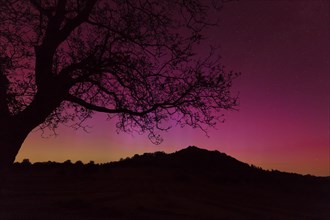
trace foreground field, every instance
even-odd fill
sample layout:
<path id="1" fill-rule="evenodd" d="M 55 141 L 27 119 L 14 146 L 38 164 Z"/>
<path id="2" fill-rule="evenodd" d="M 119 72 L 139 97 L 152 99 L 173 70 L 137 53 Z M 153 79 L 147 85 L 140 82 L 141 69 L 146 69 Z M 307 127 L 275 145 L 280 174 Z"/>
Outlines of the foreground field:
<path id="1" fill-rule="evenodd" d="M 32 220 L 45 219 L 49 220 L 102 219 L 178 219 L 182 220 L 201 219 L 275 219 L 319 219 L 329 220 L 330 212 L 330 191 L 327 179 L 285 176 L 285 178 L 275 177 L 263 179 L 255 175 L 252 179 L 237 179 L 212 174 L 207 171 L 203 172 L 194 168 L 188 169 L 180 167 L 174 168 L 158 166 L 135 166 L 128 164 L 107 167 L 107 168 L 95 166 L 79 168 L 45 168 L 41 169 L 31 168 L 20 168 L 9 177 L 0 201 L 0 220 Z"/>

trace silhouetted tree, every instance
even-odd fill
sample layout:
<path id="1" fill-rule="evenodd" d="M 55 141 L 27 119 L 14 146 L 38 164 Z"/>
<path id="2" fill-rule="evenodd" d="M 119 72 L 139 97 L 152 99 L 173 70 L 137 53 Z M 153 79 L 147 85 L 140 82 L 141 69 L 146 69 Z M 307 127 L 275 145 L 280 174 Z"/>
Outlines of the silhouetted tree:
<path id="1" fill-rule="evenodd" d="M 92 116 L 93 112 L 104 112 L 110 117 L 117 117 L 117 130 L 127 132 L 136 131 L 149 133 L 150 140 L 158 144 L 162 139 L 154 132 L 158 129 L 163 130 L 169 129 L 161 122 L 174 120 L 181 126 L 187 125 L 204 129 L 208 126 L 214 126 L 219 117 L 220 110 L 233 108 L 236 104 L 236 98 L 231 96 L 229 90 L 235 74 L 224 72 L 223 68 L 212 52 L 204 58 L 195 56 L 194 49 L 203 38 L 202 31 L 213 24 L 208 17 L 210 9 L 215 6 L 198 0 L 174 0 L 168 1 L 147 0 L 0 0 L 0 168 L 1 175 L 13 163 L 22 143 L 30 132 L 37 127 L 43 129 L 48 128 L 52 130 L 56 129 L 60 123 L 70 123 L 75 128 L 83 127 L 83 122 Z"/>
<path id="2" fill-rule="evenodd" d="M 67 160 L 63 162 L 63 165 L 66 166 L 72 166 L 73 164 L 71 160 Z"/>
<path id="3" fill-rule="evenodd" d="M 21 165 L 26 166 L 30 166 L 31 164 L 30 160 L 28 159 L 23 159 Z"/>
<path id="4" fill-rule="evenodd" d="M 95 165 L 95 162 L 92 160 L 87 164 L 93 166 Z"/>
<path id="5" fill-rule="evenodd" d="M 74 165 L 78 167 L 83 167 L 84 165 L 82 161 L 78 160 L 79 161 L 76 161 Z"/>

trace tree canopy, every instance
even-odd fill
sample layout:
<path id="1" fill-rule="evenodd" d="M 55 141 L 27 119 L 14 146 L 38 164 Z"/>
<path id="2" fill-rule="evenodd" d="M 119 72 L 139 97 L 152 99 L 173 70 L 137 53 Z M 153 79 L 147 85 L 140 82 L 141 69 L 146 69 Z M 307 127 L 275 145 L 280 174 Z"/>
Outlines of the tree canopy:
<path id="1" fill-rule="evenodd" d="M 226 72 L 215 51 L 211 48 L 207 56 L 199 56 L 196 49 L 204 39 L 205 29 L 215 25 L 208 13 L 216 4 L 220 7 L 222 3 L 194 0 L 174 0 L 168 1 L 146 0 L 0 0 L 0 118 L 4 124 L 14 120 L 29 124 L 31 130 L 37 127 L 55 130 L 60 123 L 70 123 L 75 128 L 82 127 L 86 119 L 91 118 L 94 112 L 102 112 L 107 114 L 109 118 L 117 117 L 116 127 L 119 131 L 132 132 L 130 131 L 148 132 L 150 140 L 155 143 L 160 143 L 161 139 L 155 130 L 166 130 L 170 128 L 163 122 L 174 120 L 180 126 L 187 125 L 203 129 L 214 124 L 222 118 L 222 110 L 233 109 L 237 104 L 237 97 L 232 96 L 230 92 L 232 81 L 237 75 L 231 72 Z"/>

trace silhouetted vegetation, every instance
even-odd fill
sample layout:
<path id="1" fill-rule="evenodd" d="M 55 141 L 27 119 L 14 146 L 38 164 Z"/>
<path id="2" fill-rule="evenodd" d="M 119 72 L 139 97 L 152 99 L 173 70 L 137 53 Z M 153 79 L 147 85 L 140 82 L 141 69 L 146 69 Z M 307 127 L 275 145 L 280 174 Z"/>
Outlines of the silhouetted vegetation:
<path id="1" fill-rule="evenodd" d="M 50 130 L 51 134 L 55 134 L 59 124 L 67 124 L 76 129 L 86 129 L 86 120 L 92 117 L 94 112 L 104 112 L 108 117 L 117 119 L 116 126 L 118 131 L 129 132 L 136 131 L 140 133 L 147 132 L 150 140 L 157 145 L 163 140 L 157 132 L 171 129 L 162 122 L 174 121 L 181 126 L 188 126 L 203 129 L 222 121 L 222 116 L 219 112 L 237 107 L 237 97 L 230 93 L 232 82 L 239 74 L 225 70 L 211 44 L 207 56 L 197 56 L 194 50 L 202 42 L 205 29 L 214 25 L 210 11 L 221 6 L 223 2 L 192 0 L 187 1 L 83 0 L 61 0 L 55 1 L 23 0 L 2 0 L 0 4 L 0 168 L 0 185 L 26 138 L 33 129 Z"/>
<path id="2" fill-rule="evenodd" d="M 276 171 L 266 171 L 254 166 L 243 163 L 225 154 L 215 151 L 210 151 L 193 147 L 188 148 L 169 154 L 163 152 L 147 153 L 118 161 L 101 164 L 97 164 L 92 161 L 84 164 L 80 161 L 74 162 L 68 160 L 62 163 L 48 161 L 30 164 L 27 159 L 20 163 L 14 163 L 14 170 L 9 177 L 0 204 L 0 219 L 8 220 L 25 219 L 47 219 L 51 220 L 60 219 L 80 219 L 84 220 L 97 219 L 164 219 L 185 220 L 216 219 L 269 219 L 273 220 L 282 219 L 313 219 L 328 220 L 330 200 L 330 178 L 307 176 Z"/>
<path id="3" fill-rule="evenodd" d="M 326 182 L 327 178 L 316 177 L 311 175 L 303 175 L 292 173 L 283 172 L 276 170 L 267 171 L 259 167 L 241 162 L 225 154 L 218 151 L 210 151 L 193 146 L 181 150 L 173 153 L 167 154 L 163 152 L 145 153 L 141 155 L 136 154 L 132 157 L 120 160 L 116 162 L 112 162 L 101 164 L 96 164 L 93 160 L 85 164 L 80 161 L 73 163 L 69 159 L 62 163 L 56 162 L 39 162 L 31 164 L 28 159 L 24 159 L 21 163 L 14 163 L 14 170 L 17 171 L 29 169 L 33 172 L 58 172 L 64 174 L 73 174 L 78 175 L 99 172 L 105 173 L 115 168 L 120 168 L 153 169 L 160 173 L 165 170 L 172 172 L 175 178 L 186 177 L 205 179 L 214 181 L 220 183 L 231 183 L 236 182 L 260 184 L 262 183 L 273 184 L 279 186 L 283 184 L 287 185 L 288 183 L 301 185 L 305 183 L 311 183 L 314 181 Z"/>

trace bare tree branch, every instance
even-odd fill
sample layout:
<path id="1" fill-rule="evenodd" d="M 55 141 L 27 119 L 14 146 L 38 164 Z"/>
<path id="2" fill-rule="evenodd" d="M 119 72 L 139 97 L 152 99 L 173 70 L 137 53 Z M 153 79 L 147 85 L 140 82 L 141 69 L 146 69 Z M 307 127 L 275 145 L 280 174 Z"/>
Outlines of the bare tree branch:
<path id="1" fill-rule="evenodd" d="M 230 88 L 237 74 L 225 71 L 223 66 L 212 49 L 209 56 L 203 57 L 196 56 L 197 48 L 204 38 L 203 31 L 214 24 L 209 12 L 213 7 L 210 1 L 184 0 L 167 1 L 145 0 L 138 1 L 132 0 L 115 1 L 97 0 L 72 0 L 46 1 L 32 0 L 28 1 L 16 0 L 7 0 L 0 5 L 0 54 L 10 58 L 11 65 L 6 67 L 6 73 L 2 70 L 0 77 L 0 107 L 1 115 L 7 115 L 33 128 L 38 125 L 44 128 L 56 129 L 60 123 L 72 123 L 79 127 L 95 112 L 102 112 L 118 119 L 117 128 L 122 131 L 149 132 L 151 138 L 161 138 L 156 134 L 157 130 L 167 130 L 165 123 L 171 119 L 181 126 L 187 125 L 205 130 L 209 126 L 213 126 L 222 116 L 222 110 L 236 109 L 237 97 L 231 95 Z"/>

